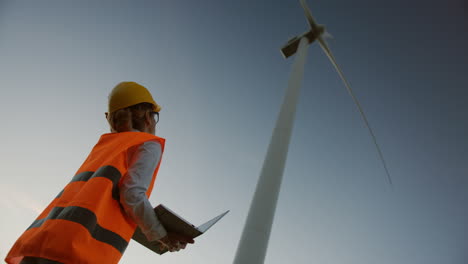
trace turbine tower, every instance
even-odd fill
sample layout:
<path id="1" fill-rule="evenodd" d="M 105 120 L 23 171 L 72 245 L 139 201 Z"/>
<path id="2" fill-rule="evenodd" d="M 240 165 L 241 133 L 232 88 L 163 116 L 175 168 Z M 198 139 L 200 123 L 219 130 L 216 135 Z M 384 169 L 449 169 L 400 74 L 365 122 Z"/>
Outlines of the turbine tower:
<path id="1" fill-rule="evenodd" d="M 325 31 L 325 27 L 316 23 L 304 0 L 300 0 L 310 27 L 310 30 L 289 40 L 281 50 L 283 55 L 286 59 L 296 53 L 296 58 L 293 64 L 287 90 L 276 122 L 253 198 L 235 256 L 233 264 L 263 264 L 265 258 L 272 225 L 286 161 L 292 129 L 295 117 L 296 108 L 307 55 L 308 45 L 317 40 L 335 68 L 355 103 L 371 135 L 385 169 L 390 185 L 392 182 L 386 164 L 376 138 L 360 105 L 324 39 L 330 35 Z"/>

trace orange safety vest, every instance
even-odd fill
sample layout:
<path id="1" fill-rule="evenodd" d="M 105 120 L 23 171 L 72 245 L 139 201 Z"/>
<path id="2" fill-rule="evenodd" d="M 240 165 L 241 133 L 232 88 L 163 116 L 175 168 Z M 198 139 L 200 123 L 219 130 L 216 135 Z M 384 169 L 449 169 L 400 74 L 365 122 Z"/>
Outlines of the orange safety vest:
<path id="1" fill-rule="evenodd" d="M 142 132 L 122 132 L 103 134 L 83 164 L 69 183 L 48 206 L 21 236 L 12 247 L 5 260 L 8 264 L 18 264 L 26 256 L 43 258 L 64 263 L 82 264 L 95 263 L 118 263 L 135 231 L 137 225 L 126 214 L 121 207 L 119 200 L 119 187 L 128 170 L 127 157 L 127 152 L 130 147 L 139 145 L 147 141 L 155 141 L 160 143 L 162 151 L 164 151 L 165 139 Z M 150 196 L 160 163 L 156 168 L 146 195 Z"/>

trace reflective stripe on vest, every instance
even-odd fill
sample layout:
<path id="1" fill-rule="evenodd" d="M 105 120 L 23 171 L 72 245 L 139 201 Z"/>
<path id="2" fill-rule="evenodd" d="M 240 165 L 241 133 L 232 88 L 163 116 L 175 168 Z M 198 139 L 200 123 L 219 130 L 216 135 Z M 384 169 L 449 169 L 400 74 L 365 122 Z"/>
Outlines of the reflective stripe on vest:
<path id="1" fill-rule="evenodd" d="M 123 253 L 128 245 L 127 241 L 117 234 L 111 231 L 101 227 L 97 222 L 97 218 L 95 214 L 91 211 L 85 208 L 73 206 L 67 207 L 54 207 L 46 218 L 34 221 L 32 225 L 28 229 L 40 227 L 45 221 L 50 220 L 59 219 L 71 221 L 79 224 L 86 228 L 92 237 L 97 240 L 108 244 L 112 246 L 120 252 Z"/>
<path id="2" fill-rule="evenodd" d="M 120 206 L 119 197 L 119 185 L 123 176 L 127 174 L 127 153 L 128 149 L 150 140 L 159 142 L 163 152 L 165 140 L 161 138 L 145 133 L 138 132 L 109 133 L 103 135 L 93 149 L 86 160 L 72 179 L 15 243 L 5 260 L 9 263 L 18 264 L 23 256 L 40 257 L 64 263 L 118 263 L 129 242 L 137 225 L 128 217 Z M 158 164 L 147 192 L 149 198 L 160 164 Z"/>
<path id="3" fill-rule="evenodd" d="M 79 173 L 73 177 L 70 183 L 75 182 L 81 181 L 85 182 L 89 180 L 90 178 L 99 177 L 103 177 L 108 179 L 112 181 L 113 184 L 112 189 L 112 196 L 115 200 L 119 201 L 119 193 L 118 184 L 121 178 L 121 175 L 119 171 L 115 168 L 111 166 L 104 166 L 100 168 L 95 172 L 87 171 Z M 61 197 L 64 191 L 63 189 L 57 196 L 56 198 L 57 198 Z"/>

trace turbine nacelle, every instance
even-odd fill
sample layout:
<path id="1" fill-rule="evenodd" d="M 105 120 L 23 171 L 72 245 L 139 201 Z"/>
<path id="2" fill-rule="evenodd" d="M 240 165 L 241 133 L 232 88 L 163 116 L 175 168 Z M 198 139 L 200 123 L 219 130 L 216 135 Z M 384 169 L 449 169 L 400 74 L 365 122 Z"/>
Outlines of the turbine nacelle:
<path id="1" fill-rule="evenodd" d="M 284 57 L 287 58 L 291 56 L 296 53 L 299 43 L 300 39 L 304 37 L 308 38 L 308 43 L 310 44 L 316 40 L 316 39 L 325 34 L 325 36 L 330 36 L 325 30 L 325 26 L 323 25 L 316 25 L 309 31 L 302 34 L 303 35 L 296 36 L 290 39 L 281 49 L 281 51 Z"/>

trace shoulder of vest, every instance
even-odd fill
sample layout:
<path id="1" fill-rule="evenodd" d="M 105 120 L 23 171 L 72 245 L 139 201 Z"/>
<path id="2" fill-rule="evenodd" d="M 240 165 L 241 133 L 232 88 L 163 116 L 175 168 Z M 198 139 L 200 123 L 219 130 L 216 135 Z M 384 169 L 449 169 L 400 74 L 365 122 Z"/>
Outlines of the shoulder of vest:
<path id="1" fill-rule="evenodd" d="M 117 142 L 128 147 L 136 145 L 141 144 L 148 141 L 156 141 L 160 143 L 163 148 L 166 140 L 165 139 L 148 133 L 140 132 L 121 132 L 119 133 L 111 133 L 103 134 L 99 140 L 98 144 L 105 144 L 109 142 Z"/>

